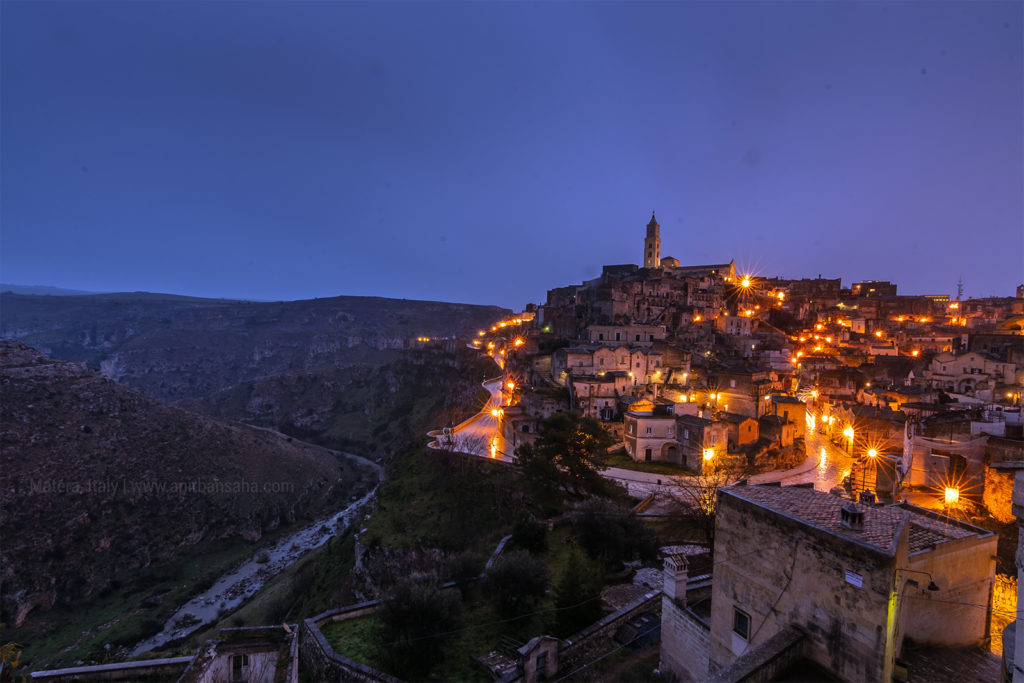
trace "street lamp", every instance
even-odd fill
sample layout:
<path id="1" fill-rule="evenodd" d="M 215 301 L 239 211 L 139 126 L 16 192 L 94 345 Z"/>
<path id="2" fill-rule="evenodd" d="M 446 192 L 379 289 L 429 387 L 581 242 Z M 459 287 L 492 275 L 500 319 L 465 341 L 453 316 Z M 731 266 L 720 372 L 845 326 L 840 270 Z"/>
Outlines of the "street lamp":
<path id="1" fill-rule="evenodd" d="M 703 452 L 703 458 L 705 461 L 709 461 L 713 459 L 715 454 L 713 448 L 706 448 Z"/>
<path id="2" fill-rule="evenodd" d="M 862 471 L 862 491 L 866 491 L 866 474 L 868 467 L 868 462 L 873 462 L 878 455 L 878 451 L 874 448 L 870 448 L 866 454 L 870 460 L 865 461 L 864 467 Z"/>
<path id="3" fill-rule="evenodd" d="M 959 500 L 959 489 L 954 487 L 945 487 L 944 494 L 944 501 L 947 506 L 956 505 Z"/>

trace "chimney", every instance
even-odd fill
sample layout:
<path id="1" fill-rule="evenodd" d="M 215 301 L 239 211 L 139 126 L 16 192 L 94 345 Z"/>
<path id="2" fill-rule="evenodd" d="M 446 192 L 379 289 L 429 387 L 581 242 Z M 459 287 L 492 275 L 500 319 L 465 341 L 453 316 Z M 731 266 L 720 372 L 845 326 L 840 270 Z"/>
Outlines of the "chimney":
<path id="1" fill-rule="evenodd" d="M 664 575 L 663 592 L 668 598 L 673 600 L 681 606 L 685 606 L 688 577 L 688 562 L 685 555 L 681 553 L 676 553 L 666 557 L 664 564 Z"/>
<path id="2" fill-rule="evenodd" d="M 844 529 L 852 531 L 864 531 L 864 508 L 852 502 L 840 508 L 840 526 Z"/>

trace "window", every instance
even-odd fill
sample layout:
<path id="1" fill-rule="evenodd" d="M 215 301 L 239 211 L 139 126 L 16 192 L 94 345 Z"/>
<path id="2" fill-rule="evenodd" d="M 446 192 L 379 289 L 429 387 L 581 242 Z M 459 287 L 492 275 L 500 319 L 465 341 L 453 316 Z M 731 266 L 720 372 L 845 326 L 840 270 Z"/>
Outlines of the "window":
<path id="1" fill-rule="evenodd" d="M 730 388 L 735 388 L 736 386 L 736 381 L 735 379 L 731 379 L 730 382 Z"/>
<path id="2" fill-rule="evenodd" d="M 639 342 L 640 340 L 640 336 L 641 335 L 637 334 L 635 336 L 635 341 Z"/>
<path id="3" fill-rule="evenodd" d="M 645 448 L 645 461 L 649 461 L 648 462 L 652 460 L 652 450 L 651 448 L 647 448 L 646 450 Z"/>
<path id="4" fill-rule="evenodd" d="M 248 679 L 249 667 L 248 656 L 245 654 L 231 656 L 230 664 L 231 666 L 231 682 L 243 682 Z"/>
<path id="5" fill-rule="evenodd" d="M 616 332 L 615 335 L 615 339 L 616 341 L 620 341 L 620 337 L 621 333 L 620 332 Z"/>
<path id="6" fill-rule="evenodd" d="M 652 427 L 648 426 L 647 428 L 646 426 L 646 434 L 649 435 L 652 433 Z"/>
<path id="7" fill-rule="evenodd" d="M 649 341 L 653 342 L 654 340 L 654 335 L 652 334 L 650 335 L 649 336 Z"/>
<path id="8" fill-rule="evenodd" d="M 604 334 L 603 333 L 599 333 L 598 335 L 598 339 L 601 340 L 605 339 L 604 338 Z"/>
<path id="9" fill-rule="evenodd" d="M 750 618 L 748 614 L 738 609 L 734 609 L 734 621 L 733 632 L 745 640 L 749 640 Z"/>

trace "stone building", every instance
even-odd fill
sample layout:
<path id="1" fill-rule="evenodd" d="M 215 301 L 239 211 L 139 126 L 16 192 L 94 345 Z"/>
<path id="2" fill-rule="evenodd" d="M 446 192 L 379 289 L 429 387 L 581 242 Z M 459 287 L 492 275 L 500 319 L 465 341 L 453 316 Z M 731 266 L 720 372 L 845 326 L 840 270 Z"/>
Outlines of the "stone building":
<path id="1" fill-rule="evenodd" d="M 657 406 L 650 401 L 643 400 L 635 402 L 623 417 L 623 437 L 627 454 L 636 461 L 661 461 L 682 465 L 682 459 L 676 423 L 676 416 L 669 411 L 668 406 Z"/>
<path id="2" fill-rule="evenodd" d="M 662 664 L 685 680 L 774 680 L 763 667 L 785 668 L 802 660 L 833 677 L 852 682 L 891 681 L 906 638 L 920 645 L 959 647 L 977 644 L 986 636 L 987 610 L 993 582 L 997 536 L 992 532 L 906 504 L 866 507 L 807 486 L 730 486 L 719 491 L 709 620 L 702 629 L 679 600 L 664 601 L 662 615 Z M 686 595 L 685 582 L 673 576 L 673 595 Z"/>
<path id="3" fill-rule="evenodd" d="M 804 438 L 806 434 L 807 410 L 806 403 L 795 397 L 782 395 L 773 395 L 770 402 L 772 414 L 781 418 L 785 421 L 794 424 L 794 438 Z"/>
<path id="4" fill-rule="evenodd" d="M 728 452 L 735 452 L 759 438 L 759 428 L 758 421 L 748 416 L 730 412 L 722 412 L 717 415 L 717 420 L 726 425 L 728 437 Z"/>

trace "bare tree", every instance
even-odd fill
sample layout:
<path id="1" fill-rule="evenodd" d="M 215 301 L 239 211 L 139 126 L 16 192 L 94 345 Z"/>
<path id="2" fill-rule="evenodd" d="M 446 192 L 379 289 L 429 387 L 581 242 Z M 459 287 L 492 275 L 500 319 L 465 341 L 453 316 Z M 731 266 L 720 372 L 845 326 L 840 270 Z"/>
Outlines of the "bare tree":
<path id="1" fill-rule="evenodd" d="M 671 485 L 665 487 L 664 492 L 680 519 L 690 523 L 703 535 L 705 540 L 713 546 L 715 521 L 717 509 L 717 495 L 720 488 L 734 484 L 750 474 L 750 467 L 736 463 L 720 462 L 717 458 L 710 462 L 705 462 L 700 474 L 675 477 Z"/>

